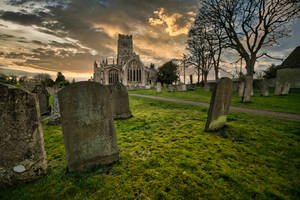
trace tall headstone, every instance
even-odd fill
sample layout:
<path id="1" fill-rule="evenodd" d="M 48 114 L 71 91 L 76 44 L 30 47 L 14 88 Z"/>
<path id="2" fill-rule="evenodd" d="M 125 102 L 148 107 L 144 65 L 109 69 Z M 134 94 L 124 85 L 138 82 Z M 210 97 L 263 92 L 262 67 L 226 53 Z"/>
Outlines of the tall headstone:
<path id="1" fill-rule="evenodd" d="M 241 80 L 239 84 L 239 92 L 238 90 L 239 97 L 243 97 L 244 90 L 245 86 L 245 82 Z"/>
<path id="2" fill-rule="evenodd" d="M 227 115 L 229 111 L 233 89 L 233 83 L 231 79 L 224 77 L 226 78 L 221 78 L 214 89 L 211 99 L 210 105 L 208 113 L 208 116 L 206 124 L 205 131 L 213 131 L 221 129 L 225 124 L 227 120 Z"/>
<path id="3" fill-rule="evenodd" d="M 250 102 L 251 96 L 251 95 L 253 92 L 253 77 L 251 76 L 246 76 L 245 81 L 245 85 L 244 90 L 243 97 L 242 101 L 245 102 Z"/>
<path id="4" fill-rule="evenodd" d="M 40 177 L 45 171 L 47 167 L 46 156 L 44 148 L 44 141 L 39 111 L 38 100 L 36 96 L 22 89 L 7 85 L 0 84 L 0 161 L 0 184 L 10 184 L 19 181 L 28 181 Z"/>
<path id="5" fill-rule="evenodd" d="M 274 95 L 279 96 L 277 95 L 281 95 L 282 89 L 283 86 L 281 82 L 277 81 L 276 81 L 274 93 Z"/>
<path id="6" fill-rule="evenodd" d="M 157 82 L 156 91 L 157 93 L 161 93 L 162 91 L 162 86 L 160 82 Z"/>
<path id="7" fill-rule="evenodd" d="M 40 85 L 36 85 L 32 92 L 33 93 L 37 94 L 39 100 L 40 112 L 41 115 L 44 115 L 49 113 L 49 98 L 50 96 L 48 92 L 44 86 Z"/>
<path id="8" fill-rule="evenodd" d="M 48 125 L 59 125 L 61 123 L 61 119 L 59 107 L 58 97 L 57 93 L 54 93 L 52 103 L 50 116 L 49 118 Z"/>
<path id="9" fill-rule="evenodd" d="M 289 82 L 285 82 L 283 85 L 281 93 L 281 95 L 288 95 L 289 94 L 290 86 L 291 84 Z"/>
<path id="10" fill-rule="evenodd" d="M 269 96 L 269 87 L 267 82 L 265 81 L 262 82 L 261 91 L 261 95 L 265 97 Z"/>
<path id="11" fill-rule="evenodd" d="M 130 110 L 129 103 L 128 93 L 127 89 L 123 84 L 119 83 L 120 84 L 111 85 L 109 86 L 111 93 L 111 97 L 112 115 L 114 119 L 127 119 L 133 116 Z"/>
<path id="12" fill-rule="evenodd" d="M 66 152 L 66 157 L 69 171 L 84 171 L 93 166 L 113 163 L 119 159 L 119 153 L 114 125 L 113 121 L 111 103 L 111 95 L 109 87 L 96 82 L 85 81 L 72 84 L 59 91 L 58 96 L 61 116 L 64 141 Z"/>
<path id="13" fill-rule="evenodd" d="M 167 91 L 170 92 L 174 92 L 174 86 L 171 84 L 170 83 L 167 87 Z"/>

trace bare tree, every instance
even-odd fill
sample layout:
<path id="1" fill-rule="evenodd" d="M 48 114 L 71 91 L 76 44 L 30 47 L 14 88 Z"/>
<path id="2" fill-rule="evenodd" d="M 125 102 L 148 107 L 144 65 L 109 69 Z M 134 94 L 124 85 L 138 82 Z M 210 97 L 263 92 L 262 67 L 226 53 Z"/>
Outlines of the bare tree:
<path id="1" fill-rule="evenodd" d="M 207 30 L 207 28 L 203 22 L 202 24 L 202 17 L 198 17 L 201 15 L 197 16 L 194 23 L 189 32 L 187 43 L 187 50 L 189 51 L 188 64 L 195 66 L 197 70 L 198 80 L 198 85 L 200 82 L 200 71 L 202 75 L 202 81 L 204 84 L 207 83 L 207 77 L 209 72 L 212 68 L 213 64 L 214 54 L 215 53 L 212 49 L 210 45 L 207 41 L 208 38 L 210 38 L 209 33 Z"/>
<path id="2" fill-rule="evenodd" d="M 203 0 L 201 3 L 202 9 L 207 10 L 206 18 L 223 30 L 226 35 L 226 40 L 228 47 L 236 50 L 246 63 L 247 76 L 251 76 L 251 81 L 246 84 L 246 88 L 253 88 L 253 81 L 254 67 L 257 59 L 268 54 L 262 51 L 262 48 L 278 44 L 278 39 L 289 36 L 290 31 L 287 27 L 288 23 L 299 17 L 299 0 Z M 250 100 L 250 96 L 247 98 L 242 98 L 245 99 Z M 251 94 L 243 94 L 247 96 Z"/>

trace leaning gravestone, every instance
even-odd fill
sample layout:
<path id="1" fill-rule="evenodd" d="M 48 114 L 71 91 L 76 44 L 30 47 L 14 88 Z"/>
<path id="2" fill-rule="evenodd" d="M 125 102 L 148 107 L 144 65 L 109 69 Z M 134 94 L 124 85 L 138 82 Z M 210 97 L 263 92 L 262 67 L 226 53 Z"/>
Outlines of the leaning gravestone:
<path id="1" fill-rule="evenodd" d="M 35 95 L 16 87 L 0 84 L 0 153 L 0 184 L 10 184 L 17 181 L 28 181 L 40 177 L 45 171 L 47 167 L 46 156 L 44 148 L 44 140 L 40 118 L 39 107 L 37 104 L 37 99 Z"/>
<path id="2" fill-rule="evenodd" d="M 160 82 L 157 82 L 156 91 L 157 93 L 161 93 L 162 91 L 162 86 Z"/>
<path id="3" fill-rule="evenodd" d="M 289 94 L 290 86 L 291 84 L 289 82 L 285 82 L 283 85 L 281 93 L 281 95 L 288 95 Z"/>
<path id="4" fill-rule="evenodd" d="M 112 115 L 114 119 L 127 119 L 133 116 L 132 115 L 132 114 L 129 107 L 129 103 L 128 92 L 126 87 L 120 83 L 118 84 L 107 86 L 110 88 L 111 94 L 111 99 Z"/>
<path id="5" fill-rule="evenodd" d="M 283 86 L 280 82 L 276 81 L 274 93 L 274 95 L 279 96 L 277 95 L 281 95 L 282 89 Z"/>
<path id="6" fill-rule="evenodd" d="M 93 166 L 113 163 L 119 159 L 119 153 L 117 143 L 116 134 L 113 121 L 110 98 L 111 95 L 109 87 L 96 82 L 85 81 L 72 84 L 59 91 L 58 95 L 60 110 L 62 121 L 62 126 L 64 138 L 64 142 L 66 151 L 66 157 L 69 171 L 84 171 Z"/>
<path id="7" fill-rule="evenodd" d="M 49 98 L 50 96 L 48 92 L 45 87 L 44 87 L 41 85 L 36 85 L 32 92 L 33 93 L 37 94 L 39 100 L 40 112 L 41 115 L 44 115 L 49 113 Z"/>
<path id="8" fill-rule="evenodd" d="M 171 84 L 170 83 L 167 87 L 167 91 L 170 92 L 174 92 L 174 86 Z"/>
<path id="9" fill-rule="evenodd" d="M 52 102 L 51 111 L 48 123 L 48 125 L 59 125 L 61 122 L 61 118 L 60 114 L 58 98 L 57 93 L 54 93 Z"/>
<path id="10" fill-rule="evenodd" d="M 239 89 L 238 94 L 239 92 L 239 97 L 243 97 L 244 90 L 245 86 L 245 82 L 244 81 L 240 81 L 239 85 Z"/>
<path id="11" fill-rule="evenodd" d="M 225 124 L 227 120 L 227 115 L 229 111 L 233 89 L 233 83 L 231 79 L 227 78 L 221 78 L 218 82 L 214 90 L 213 94 L 211 98 L 210 106 L 208 114 L 208 116 L 206 124 L 205 131 L 214 131 L 222 128 Z"/>

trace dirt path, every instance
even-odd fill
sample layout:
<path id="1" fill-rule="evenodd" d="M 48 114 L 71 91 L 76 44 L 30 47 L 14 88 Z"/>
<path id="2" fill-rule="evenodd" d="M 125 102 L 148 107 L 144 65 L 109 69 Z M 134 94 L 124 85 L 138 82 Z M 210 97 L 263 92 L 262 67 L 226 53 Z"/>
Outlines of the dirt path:
<path id="1" fill-rule="evenodd" d="M 300 122 L 300 115 L 295 114 L 278 112 L 261 110 L 252 109 L 237 107 L 230 106 L 230 110 L 235 111 L 253 114 L 269 116 L 279 118 L 289 119 L 294 120 L 299 120 Z M 134 96 L 148 98 L 158 100 L 173 102 L 179 103 L 183 103 L 195 105 L 200 106 L 209 107 L 209 103 L 199 102 L 192 101 L 188 100 L 177 99 L 164 97 L 153 96 L 137 94 L 129 93 L 130 96 Z"/>

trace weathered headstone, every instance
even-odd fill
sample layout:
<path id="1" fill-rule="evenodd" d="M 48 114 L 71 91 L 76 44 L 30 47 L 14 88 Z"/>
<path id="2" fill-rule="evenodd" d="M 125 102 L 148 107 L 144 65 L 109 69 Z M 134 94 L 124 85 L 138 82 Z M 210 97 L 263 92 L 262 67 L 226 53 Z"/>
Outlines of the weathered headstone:
<path id="1" fill-rule="evenodd" d="M 224 77 L 226 78 L 221 78 L 218 82 L 213 92 L 211 99 L 209 111 L 205 129 L 205 131 L 214 131 L 222 128 L 225 124 L 227 120 L 227 115 L 229 111 L 231 100 L 233 89 L 233 83 L 231 79 Z"/>
<path id="2" fill-rule="evenodd" d="M 282 90 L 283 86 L 281 82 L 277 81 L 276 81 L 274 93 L 274 95 L 279 96 L 277 95 L 281 95 Z"/>
<path id="3" fill-rule="evenodd" d="M 51 111 L 48 123 L 48 125 L 59 125 L 61 122 L 61 118 L 60 114 L 58 98 L 57 93 L 54 93 L 52 102 Z"/>
<path id="4" fill-rule="evenodd" d="M 111 97 L 112 115 L 114 119 L 127 119 L 133 116 L 132 115 L 132 114 L 129 107 L 129 101 L 127 88 L 122 84 L 120 82 L 119 84 L 111 85 L 109 86 L 111 93 Z"/>
<path id="5" fill-rule="evenodd" d="M 269 87 L 267 82 L 265 81 L 262 82 L 261 91 L 261 95 L 265 97 L 269 96 Z"/>
<path id="6" fill-rule="evenodd" d="M 181 92 L 187 91 L 187 88 L 185 84 L 179 84 L 181 85 L 177 85 L 177 89 L 180 93 Z"/>
<path id="7" fill-rule="evenodd" d="M 96 82 L 90 82 L 86 81 L 72 84 L 59 91 L 58 95 L 60 110 L 62 121 L 62 126 L 64 138 L 64 142 L 66 151 L 66 157 L 69 171 L 84 171 L 91 167 L 101 164 L 101 165 L 113 163 L 119 159 L 119 154 L 115 130 L 113 121 L 111 103 L 111 95 L 109 87 Z"/>
<path id="8" fill-rule="evenodd" d="M 246 76 L 245 81 L 245 85 L 244 90 L 243 97 L 242 101 L 245 102 L 250 102 L 251 96 L 251 95 L 253 92 L 253 77 L 251 76 Z"/>
<path id="9" fill-rule="evenodd" d="M 32 92 L 33 93 L 37 94 L 39 100 L 40 112 L 41 115 L 44 115 L 49 113 L 49 98 L 50 96 L 48 92 L 45 87 L 44 87 L 41 85 L 36 85 Z"/>
<path id="10" fill-rule="evenodd" d="M 10 184 L 19 181 L 28 181 L 40 177 L 45 171 L 47 167 L 46 156 L 44 148 L 44 141 L 39 111 L 38 100 L 36 96 L 22 89 L 7 85 L 0 84 L 0 161 L 0 184 Z"/>
<path id="11" fill-rule="evenodd" d="M 174 92 L 174 86 L 171 84 L 170 83 L 167 87 L 167 91 L 170 92 Z"/>
<path id="12" fill-rule="evenodd" d="M 162 86 L 160 82 L 157 82 L 156 88 L 156 92 L 159 93 L 163 92 L 162 91 Z"/>
<path id="13" fill-rule="evenodd" d="M 282 92 L 281 90 L 281 95 L 288 95 L 289 94 L 290 86 L 291 84 L 289 82 L 285 82 L 283 85 Z"/>
<path id="14" fill-rule="evenodd" d="M 245 83 L 242 79 L 239 84 L 239 89 L 238 94 L 239 92 L 239 97 L 243 97 L 244 90 L 245 86 Z"/>

